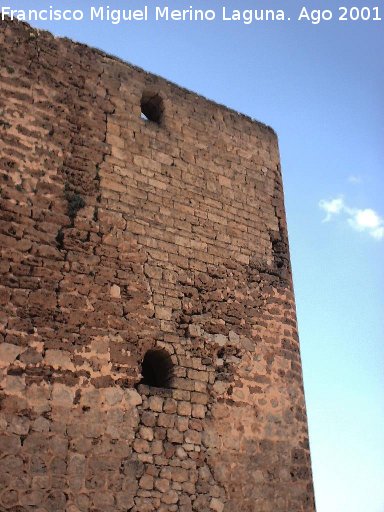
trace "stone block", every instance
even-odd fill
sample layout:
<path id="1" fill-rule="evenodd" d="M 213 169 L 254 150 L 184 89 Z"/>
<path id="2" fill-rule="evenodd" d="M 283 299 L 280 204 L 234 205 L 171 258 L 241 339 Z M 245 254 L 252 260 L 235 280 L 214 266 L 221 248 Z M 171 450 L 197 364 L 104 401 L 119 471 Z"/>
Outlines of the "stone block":
<path id="1" fill-rule="evenodd" d="M 139 430 L 139 434 L 141 438 L 148 441 L 152 441 L 154 437 L 154 433 L 152 428 L 144 426 L 141 426 Z"/>
<path id="2" fill-rule="evenodd" d="M 44 357 L 45 364 L 49 365 L 57 369 L 59 368 L 66 369 L 72 369 L 73 365 L 71 361 L 71 353 L 61 350 L 47 350 L 45 354 L 45 359 Z"/>
<path id="3" fill-rule="evenodd" d="M 175 424 L 175 415 L 160 413 L 158 417 L 157 422 L 158 426 L 168 428 L 173 428 Z"/>
<path id="4" fill-rule="evenodd" d="M 192 404 L 192 417 L 197 418 L 201 418 L 201 419 L 205 418 L 206 409 L 204 405 L 198 404 Z"/>
<path id="5" fill-rule="evenodd" d="M 135 439 L 135 441 L 133 443 L 133 449 L 138 453 L 144 453 L 149 452 L 150 448 L 150 446 L 147 440 L 141 439 Z"/>
<path id="6" fill-rule="evenodd" d="M 163 398 L 159 396 L 151 396 L 149 399 L 149 408 L 153 411 L 158 412 L 162 412 L 163 408 Z"/>
<path id="7" fill-rule="evenodd" d="M 210 503 L 210 509 L 214 511 L 215 512 L 223 512 L 224 510 L 224 503 L 220 500 L 216 498 L 212 498 L 211 502 Z"/>
<path id="8" fill-rule="evenodd" d="M 201 433 L 194 430 L 187 430 L 184 435 L 184 439 L 186 443 L 198 445 L 201 444 L 202 440 L 202 438 Z"/>
<path id="9" fill-rule="evenodd" d="M 12 344 L 6 343 L 1 343 L 0 346 L 0 367 L 6 367 L 10 364 L 14 362 L 18 355 L 20 355 L 25 349 L 24 347 L 20 347 Z"/>
<path id="10" fill-rule="evenodd" d="M 166 479 L 159 478 L 155 480 L 155 489 L 156 489 L 162 493 L 165 493 L 169 491 L 170 487 L 170 481 Z"/>
<path id="11" fill-rule="evenodd" d="M 176 400 L 172 399 L 165 399 L 163 408 L 164 412 L 168 414 L 172 414 L 176 412 L 177 410 L 177 404 Z"/>
<path id="12" fill-rule="evenodd" d="M 172 443 L 177 443 L 179 444 L 183 443 L 183 434 L 177 430 L 175 429 L 168 429 L 167 432 L 167 439 Z"/>
<path id="13" fill-rule="evenodd" d="M 176 504 L 178 501 L 178 493 L 175 491 L 173 489 L 162 495 L 161 500 L 164 503 L 169 505 L 174 504 Z"/>
<path id="14" fill-rule="evenodd" d="M 192 411 L 192 407 L 190 402 L 183 401 L 179 401 L 181 402 L 178 402 L 177 411 L 178 414 L 182 416 L 191 416 Z"/>
<path id="15" fill-rule="evenodd" d="M 152 476 L 148 475 L 143 475 L 139 482 L 139 486 L 140 488 L 148 490 L 152 490 L 154 487 L 154 479 Z"/>

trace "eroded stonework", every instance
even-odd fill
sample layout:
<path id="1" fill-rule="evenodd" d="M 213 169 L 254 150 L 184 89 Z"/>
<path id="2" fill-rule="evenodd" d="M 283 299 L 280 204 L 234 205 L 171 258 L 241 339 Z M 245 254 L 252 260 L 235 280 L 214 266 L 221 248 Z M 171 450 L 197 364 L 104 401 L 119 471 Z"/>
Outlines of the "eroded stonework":
<path id="1" fill-rule="evenodd" d="M 20 22 L 1 22 L 0 167 L 1 191 L 0 242 L 1 246 L 0 445 L 0 509 L 9 511 L 70 512 L 100 511 L 165 512 L 314 512 L 314 506 L 307 427 L 277 139 L 272 129 L 96 50 L 39 32 Z M 140 384 L 141 363 L 148 349 L 164 348 L 172 358 L 174 376 L 170 390 Z M 156 96 L 162 101 L 161 120 L 149 121 L 141 116 L 143 98 Z"/>

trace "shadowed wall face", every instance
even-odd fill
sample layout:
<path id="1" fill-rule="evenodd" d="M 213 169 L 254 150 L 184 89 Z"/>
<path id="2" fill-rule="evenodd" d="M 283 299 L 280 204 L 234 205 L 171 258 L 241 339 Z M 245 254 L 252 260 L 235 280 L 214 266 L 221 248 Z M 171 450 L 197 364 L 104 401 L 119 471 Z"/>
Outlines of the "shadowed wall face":
<path id="1" fill-rule="evenodd" d="M 3 22 L 0 31 L 1 55 L 0 127 L 2 134 L 0 162 L 1 197 L 0 242 L 2 250 L 0 377 L 0 507 L 7 510 L 76 511 L 245 511 L 272 512 L 314 511 L 307 428 L 277 141 L 273 130 L 156 77 L 89 48 L 36 31 L 20 23 Z"/>

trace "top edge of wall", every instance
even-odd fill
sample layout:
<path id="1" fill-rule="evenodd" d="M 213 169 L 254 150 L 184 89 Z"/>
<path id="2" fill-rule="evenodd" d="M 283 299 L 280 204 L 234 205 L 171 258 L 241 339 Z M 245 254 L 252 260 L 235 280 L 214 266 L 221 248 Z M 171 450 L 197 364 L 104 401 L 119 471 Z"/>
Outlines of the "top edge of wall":
<path id="1" fill-rule="evenodd" d="M 106 52 L 99 48 L 88 45 L 71 39 L 67 37 L 56 36 L 47 30 L 43 29 L 35 28 L 26 22 L 15 19 L 10 19 L 9 17 L 5 16 L 3 21 L 0 21 L 0 27 L 4 22 L 10 25 L 14 24 L 22 27 L 38 37 L 44 35 L 55 40 L 61 40 L 72 44 L 79 47 L 85 48 L 104 58 L 110 59 L 116 62 L 121 63 L 130 68 L 146 74 L 161 80 L 170 86 L 179 89 L 179 90 L 203 100 L 212 105 L 218 107 L 247 121 L 257 125 L 260 128 L 264 129 L 277 138 L 277 135 L 274 129 L 268 125 L 234 109 L 233 109 L 195 92 L 174 82 L 154 73 L 152 73 L 138 66 L 124 60 L 112 54 Z"/>

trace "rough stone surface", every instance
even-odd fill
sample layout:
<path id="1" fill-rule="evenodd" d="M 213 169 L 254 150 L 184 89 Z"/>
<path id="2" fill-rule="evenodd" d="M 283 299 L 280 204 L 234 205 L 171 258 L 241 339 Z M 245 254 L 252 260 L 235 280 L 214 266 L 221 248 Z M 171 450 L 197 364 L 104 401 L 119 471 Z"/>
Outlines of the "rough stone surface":
<path id="1" fill-rule="evenodd" d="M 5 21 L 0 26 L 0 123 L 1 136 L 0 173 L 1 201 L 0 234 L 1 259 L 0 312 L 0 509 L 12 511 L 69 512 L 87 511 L 314 512 L 314 504 L 305 406 L 277 140 L 272 129 L 98 51 L 34 30 L 22 23 Z M 174 366 L 170 390 L 140 385 L 143 354 L 157 346 L 168 352 Z M 162 116 L 159 124 L 141 117 L 141 97 L 162 98 Z"/>

